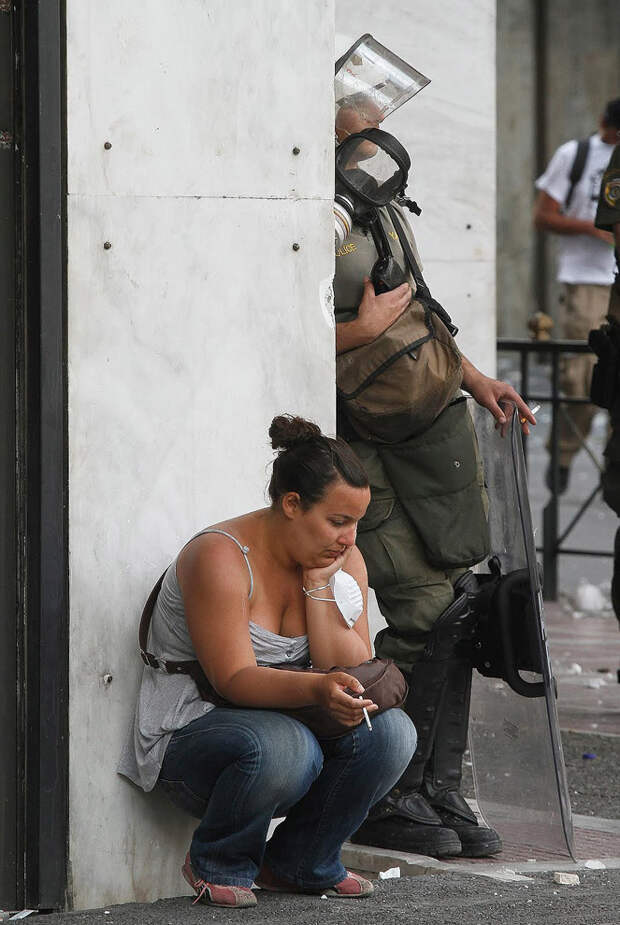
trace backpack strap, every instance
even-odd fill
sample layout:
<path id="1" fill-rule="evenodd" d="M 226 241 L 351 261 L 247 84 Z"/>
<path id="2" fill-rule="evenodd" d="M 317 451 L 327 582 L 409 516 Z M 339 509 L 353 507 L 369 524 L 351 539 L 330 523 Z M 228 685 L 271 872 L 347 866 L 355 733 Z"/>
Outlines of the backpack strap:
<path id="1" fill-rule="evenodd" d="M 162 574 L 152 589 L 144 606 L 140 621 L 139 632 L 139 643 L 140 655 L 145 665 L 155 669 L 159 669 L 171 674 L 181 673 L 191 675 L 201 689 L 201 682 L 204 678 L 199 662 L 195 660 L 173 661 L 158 657 L 147 651 L 148 637 L 153 611 L 168 568 Z M 235 543 L 243 555 L 249 573 L 250 583 L 248 599 L 252 598 L 254 587 L 254 579 L 252 569 L 248 557 L 249 547 L 243 545 L 231 533 L 215 528 L 208 528 L 195 535 L 199 536 L 208 533 L 224 535 Z"/>
<path id="2" fill-rule="evenodd" d="M 144 606 L 140 621 L 139 632 L 139 640 L 140 654 L 143 661 L 147 666 L 154 668 L 162 668 L 167 671 L 166 661 L 155 656 L 147 651 L 148 634 L 150 626 L 153 610 L 163 582 L 167 569 L 162 574 L 152 589 Z"/>
<path id="3" fill-rule="evenodd" d="M 148 597 L 141 616 L 139 631 L 139 639 L 140 655 L 145 665 L 151 668 L 162 670 L 169 674 L 183 674 L 190 675 L 196 682 L 200 689 L 202 680 L 204 676 L 200 663 L 196 660 L 173 661 L 158 657 L 147 651 L 148 634 L 154 607 L 168 569 L 166 569 L 155 584 Z"/>
<path id="4" fill-rule="evenodd" d="M 393 224 L 416 285 L 416 298 L 420 301 L 441 320 L 450 333 L 454 338 L 459 328 L 454 325 L 451 318 L 444 308 L 433 298 L 424 280 L 416 261 L 411 247 L 404 230 L 397 212 L 392 205 L 387 205 L 387 210 Z"/>
<path id="5" fill-rule="evenodd" d="M 570 186 L 563 207 L 563 211 L 566 212 L 570 206 L 573 196 L 575 188 L 582 176 L 589 151 L 590 141 L 589 137 L 578 141 L 575 155 L 569 176 Z"/>

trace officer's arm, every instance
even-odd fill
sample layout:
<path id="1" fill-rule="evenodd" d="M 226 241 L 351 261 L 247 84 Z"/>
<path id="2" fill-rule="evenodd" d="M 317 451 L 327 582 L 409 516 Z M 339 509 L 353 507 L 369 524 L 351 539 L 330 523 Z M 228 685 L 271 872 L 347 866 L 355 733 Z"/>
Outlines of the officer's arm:
<path id="1" fill-rule="evenodd" d="M 596 228 L 593 222 L 563 214 L 561 210 L 561 204 L 542 189 L 538 194 L 534 209 L 534 223 L 536 228 L 554 232 L 558 234 L 570 235 L 583 234 L 592 236 L 611 244 L 611 236 L 606 232 Z"/>
<path id="2" fill-rule="evenodd" d="M 411 296 L 411 289 L 408 283 L 404 283 L 395 289 L 377 296 L 371 281 L 367 276 L 364 280 L 364 293 L 358 309 L 358 316 L 351 322 L 341 322 L 336 325 L 336 354 L 342 353 L 369 343 L 377 337 L 393 323 L 402 313 L 409 303 Z"/>
<path id="3" fill-rule="evenodd" d="M 505 403 L 513 403 L 518 410 L 524 432 L 529 433 L 528 423 L 535 425 L 536 419 L 525 402 L 512 386 L 505 382 L 488 377 L 475 367 L 466 357 L 461 355 L 463 374 L 462 385 L 482 407 L 486 407 L 500 425 L 506 424 L 512 405 L 505 408 Z"/>
<path id="4" fill-rule="evenodd" d="M 371 334 L 363 320 L 358 317 L 352 321 L 348 322 L 340 322 L 336 324 L 336 354 L 340 354 L 371 342 L 375 338 Z"/>

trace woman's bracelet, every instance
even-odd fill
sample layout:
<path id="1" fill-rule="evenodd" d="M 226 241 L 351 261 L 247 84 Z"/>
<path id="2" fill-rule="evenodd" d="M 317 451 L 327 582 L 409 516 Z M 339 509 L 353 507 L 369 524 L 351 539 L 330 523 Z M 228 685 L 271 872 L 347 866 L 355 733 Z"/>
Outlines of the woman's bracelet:
<path id="1" fill-rule="evenodd" d="M 302 590 L 305 596 L 315 601 L 330 602 L 336 603 L 335 598 L 315 596 L 314 593 L 315 592 L 329 589 L 331 587 L 328 583 L 327 585 L 318 587 L 317 588 L 307 589 L 302 585 Z"/>

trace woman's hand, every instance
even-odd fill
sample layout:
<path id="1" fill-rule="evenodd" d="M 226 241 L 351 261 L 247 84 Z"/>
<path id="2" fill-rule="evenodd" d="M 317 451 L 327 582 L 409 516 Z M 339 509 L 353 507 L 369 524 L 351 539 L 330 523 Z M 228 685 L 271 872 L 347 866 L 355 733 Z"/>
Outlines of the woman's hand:
<path id="1" fill-rule="evenodd" d="M 319 676 L 319 683 L 317 687 L 317 696 L 320 704 L 337 720 L 348 727 L 355 727 L 364 719 L 363 710 L 365 707 L 369 714 L 376 711 L 379 707 L 370 699 L 356 699 L 365 690 L 358 680 L 344 672 L 332 672 L 328 674 Z M 355 692 L 356 697 L 344 692 L 346 688 Z"/>
<path id="2" fill-rule="evenodd" d="M 345 565 L 349 558 L 354 547 L 351 546 L 346 548 L 341 554 L 334 559 L 330 565 L 319 569 L 304 569 L 303 573 L 302 582 L 303 586 L 306 590 L 311 591 L 316 588 L 320 588 L 328 584 L 330 578 L 341 568 Z"/>

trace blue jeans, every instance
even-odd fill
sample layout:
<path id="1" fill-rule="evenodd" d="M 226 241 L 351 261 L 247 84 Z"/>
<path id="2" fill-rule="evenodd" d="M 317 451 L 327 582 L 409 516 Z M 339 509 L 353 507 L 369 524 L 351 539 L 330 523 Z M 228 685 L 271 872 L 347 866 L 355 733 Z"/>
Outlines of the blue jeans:
<path id="1" fill-rule="evenodd" d="M 361 825 L 371 806 L 387 793 L 400 777 L 415 751 L 417 732 L 404 711 L 394 708 L 372 719 L 372 733 L 363 722 L 344 737 L 319 741 L 304 724 L 277 711 L 217 708 L 174 732 L 166 751 L 158 783 L 175 804 L 201 819 L 190 845 L 190 859 L 195 872 L 211 883 L 251 886 L 263 861 L 276 875 L 304 889 L 322 891 L 347 876 L 339 856 L 342 844 Z M 286 816 L 267 844 L 267 833 L 272 817 Z"/>

